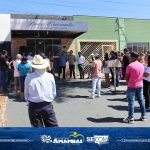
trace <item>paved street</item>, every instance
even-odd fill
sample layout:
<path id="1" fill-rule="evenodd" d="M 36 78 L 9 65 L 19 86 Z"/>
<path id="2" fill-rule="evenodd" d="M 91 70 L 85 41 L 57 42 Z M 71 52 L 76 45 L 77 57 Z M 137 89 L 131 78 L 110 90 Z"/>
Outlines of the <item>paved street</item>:
<path id="1" fill-rule="evenodd" d="M 53 103 L 56 114 L 58 121 L 60 127 L 150 127 L 150 112 L 147 113 L 148 118 L 147 122 L 139 121 L 140 115 L 140 111 L 137 100 L 135 103 L 135 124 L 128 124 L 122 123 L 122 118 L 127 117 L 128 111 L 127 113 L 128 105 L 125 94 L 126 88 L 125 81 L 121 81 L 121 86 L 116 88 L 118 89 L 115 94 L 113 86 L 109 88 L 102 88 L 102 97 L 100 98 L 90 99 L 88 98 L 91 93 L 91 81 L 86 79 L 84 80 L 75 79 L 77 80 L 71 79 L 73 80 L 62 80 L 56 81 L 57 87 L 57 97 Z M 30 127 L 30 123 L 28 118 L 27 107 L 27 102 L 21 102 L 17 99 L 13 93 L 10 93 L 9 98 L 7 102 L 6 115 L 8 121 L 5 126 L 10 127 Z"/>

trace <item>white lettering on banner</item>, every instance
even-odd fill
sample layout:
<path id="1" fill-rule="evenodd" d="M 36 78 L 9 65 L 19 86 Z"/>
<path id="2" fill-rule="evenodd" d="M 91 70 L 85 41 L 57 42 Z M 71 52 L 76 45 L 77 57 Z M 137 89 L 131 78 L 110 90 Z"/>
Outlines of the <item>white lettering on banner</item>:
<path id="1" fill-rule="evenodd" d="M 55 138 L 53 142 L 54 143 L 58 143 L 56 144 L 61 143 L 66 144 L 67 143 L 78 144 L 83 143 L 83 140 L 79 140 L 78 138 L 78 140 L 72 139 L 59 139 Z"/>
<path id="2" fill-rule="evenodd" d="M 86 32 L 88 28 L 87 23 L 83 22 L 76 21 L 72 21 L 56 20 L 50 20 L 34 19 L 11 19 L 11 30 L 44 30 L 65 31 L 83 32 Z"/>
<path id="3" fill-rule="evenodd" d="M 109 141 L 109 136 L 108 135 L 104 135 L 100 136 L 98 135 L 96 135 L 92 137 L 87 137 L 87 142 L 91 142 L 89 143 L 93 142 L 97 144 L 107 144 Z"/>
<path id="4" fill-rule="evenodd" d="M 80 144 L 84 143 L 84 136 L 80 134 L 75 134 L 77 135 L 72 136 L 74 135 L 70 135 L 69 138 L 53 138 L 49 135 L 41 135 L 41 136 L 40 139 L 41 137 L 41 141 L 42 143 L 53 144 Z"/>

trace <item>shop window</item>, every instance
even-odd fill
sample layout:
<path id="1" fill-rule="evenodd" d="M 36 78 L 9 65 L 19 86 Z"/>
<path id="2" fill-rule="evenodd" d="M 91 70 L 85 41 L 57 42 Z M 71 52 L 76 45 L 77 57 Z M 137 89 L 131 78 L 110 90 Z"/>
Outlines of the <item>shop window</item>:
<path id="1" fill-rule="evenodd" d="M 135 51 L 137 51 L 139 53 L 145 53 L 149 51 L 149 44 L 145 42 L 136 42 L 138 43 L 132 42 L 134 43 L 129 43 L 127 44 L 127 48 L 128 48 L 130 52 Z"/>

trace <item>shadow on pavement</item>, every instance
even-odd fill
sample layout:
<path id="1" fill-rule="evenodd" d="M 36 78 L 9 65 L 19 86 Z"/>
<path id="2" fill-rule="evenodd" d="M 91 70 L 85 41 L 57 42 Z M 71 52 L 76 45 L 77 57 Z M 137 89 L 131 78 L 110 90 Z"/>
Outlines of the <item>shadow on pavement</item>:
<path id="1" fill-rule="evenodd" d="M 115 101 L 113 102 L 119 101 L 123 102 L 127 102 L 129 101 L 125 98 L 118 98 L 114 99 L 106 99 L 109 101 L 113 101 L 111 102 Z"/>
<path id="2" fill-rule="evenodd" d="M 109 105 L 108 107 L 112 108 L 116 110 L 123 111 L 128 111 L 128 106 L 123 106 L 119 105 L 117 106 Z"/>
<path id="3" fill-rule="evenodd" d="M 71 98 L 87 98 L 85 99 L 89 98 L 89 96 L 85 96 L 77 95 L 69 95 L 66 97 Z"/>
<path id="4" fill-rule="evenodd" d="M 20 97 L 15 95 L 14 93 L 10 93 L 8 96 L 9 100 L 16 102 L 27 102 L 25 100 L 20 98 Z"/>
<path id="5" fill-rule="evenodd" d="M 117 122 L 121 123 L 123 119 L 124 118 L 114 118 L 112 117 L 100 118 L 97 119 L 97 118 L 88 117 L 87 120 L 95 123 L 106 123 L 104 122 L 108 123 Z"/>
<path id="6" fill-rule="evenodd" d="M 126 95 L 126 91 L 116 90 L 118 91 L 112 91 L 102 92 L 104 96 L 105 95 Z"/>
<path id="7" fill-rule="evenodd" d="M 58 103 L 61 103 L 67 101 L 65 99 L 67 98 L 63 97 L 59 97 L 57 96 L 54 101 Z"/>
<path id="8" fill-rule="evenodd" d="M 119 105 L 117 106 L 109 105 L 108 107 L 112 108 L 116 110 L 123 111 L 128 111 L 128 106 L 123 106 Z M 140 112 L 140 108 L 138 107 L 134 107 L 134 111 L 135 113 L 139 113 Z"/>

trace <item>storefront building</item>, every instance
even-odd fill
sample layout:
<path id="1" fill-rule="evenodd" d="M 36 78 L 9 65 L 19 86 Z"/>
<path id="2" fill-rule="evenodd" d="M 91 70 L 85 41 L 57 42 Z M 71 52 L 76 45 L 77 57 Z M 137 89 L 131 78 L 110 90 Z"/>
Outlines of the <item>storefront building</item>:
<path id="1" fill-rule="evenodd" d="M 113 17 L 86 16 L 52 16 L 32 15 L 10 14 L 0 14 L 0 50 L 5 49 L 9 50 L 12 56 L 14 56 L 19 52 L 25 51 L 26 53 L 31 52 L 34 54 L 38 53 L 43 52 L 47 55 L 58 55 L 63 49 L 68 53 L 71 49 L 77 54 L 78 51 L 81 51 L 86 58 L 88 60 L 91 53 L 99 52 L 102 60 L 103 60 L 105 52 L 116 51 L 123 51 L 124 48 L 128 48 L 132 51 L 136 51 L 145 53 L 149 51 L 150 37 L 150 20 L 142 19 L 121 18 Z M 85 64 L 87 71 L 88 62 L 87 60 Z"/>
<path id="2" fill-rule="evenodd" d="M 0 17 L 1 22 L 0 25 L 0 34 L 4 36 L 0 38 L 0 49 L 5 49 L 9 50 L 12 56 L 16 56 L 15 55 L 20 52 L 23 53 L 23 52 L 27 53 L 31 52 L 35 54 L 43 52 L 44 53 L 48 56 L 49 54 L 53 55 L 57 55 L 63 50 L 67 51 L 70 49 L 75 49 L 74 46 L 75 46 L 73 42 L 74 38 L 86 32 L 87 32 L 88 26 L 87 28 L 87 23 L 80 21 L 74 21 L 72 16 L 50 16 L 30 15 L 8 14 L 1 14 Z"/>

